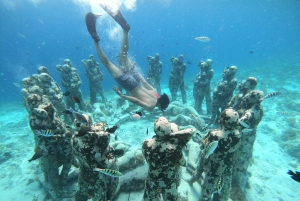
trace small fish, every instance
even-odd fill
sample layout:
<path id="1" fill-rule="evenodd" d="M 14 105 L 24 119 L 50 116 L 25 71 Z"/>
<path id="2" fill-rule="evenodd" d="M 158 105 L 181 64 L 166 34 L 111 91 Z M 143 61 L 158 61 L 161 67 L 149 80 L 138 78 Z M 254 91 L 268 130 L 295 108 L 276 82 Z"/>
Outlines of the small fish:
<path id="1" fill-rule="evenodd" d="M 281 94 L 281 92 L 277 91 L 273 92 L 272 92 L 266 95 L 259 100 L 261 101 L 265 99 L 277 96 Z"/>
<path id="2" fill-rule="evenodd" d="M 66 111 L 63 111 L 63 113 L 68 114 L 72 114 L 72 112 L 68 110 L 64 110 Z"/>
<path id="3" fill-rule="evenodd" d="M 207 158 L 214 152 L 218 145 L 218 141 L 214 141 L 210 143 L 206 149 L 205 159 L 206 158 Z"/>
<path id="4" fill-rule="evenodd" d="M 18 83 L 13 83 L 13 85 L 19 88 L 21 88 L 21 85 Z"/>
<path id="5" fill-rule="evenodd" d="M 117 130 L 118 126 L 116 125 L 110 128 L 108 128 L 104 131 L 111 133 L 113 133 Z"/>
<path id="6" fill-rule="evenodd" d="M 131 117 L 131 119 L 137 120 L 141 119 L 141 116 L 138 114 L 133 114 Z"/>
<path id="7" fill-rule="evenodd" d="M 286 111 L 281 111 L 276 113 L 279 115 L 288 115 L 290 114 Z"/>
<path id="8" fill-rule="evenodd" d="M 71 93 L 69 91 L 65 91 L 67 92 L 63 93 L 64 96 L 69 96 Z"/>
<path id="9" fill-rule="evenodd" d="M 50 137 L 54 135 L 53 131 L 49 129 L 45 130 L 36 130 L 34 131 L 36 135 L 40 135 L 46 137 Z"/>
<path id="10" fill-rule="evenodd" d="M 79 123 L 88 123 L 88 122 L 85 116 L 75 111 L 70 107 L 68 110 L 72 113 L 74 117 L 78 122 Z"/>
<path id="11" fill-rule="evenodd" d="M 217 194 L 221 195 L 222 187 L 223 189 L 224 183 L 222 176 L 218 181 L 215 193 L 219 193 Z"/>
<path id="12" fill-rule="evenodd" d="M 210 40 L 211 39 L 205 36 L 201 36 L 199 37 L 195 37 L 195 40 L 197 40 L 201 42 L 209 42 Z"/>
<path id="13" fill-rule="evenodd" d="M 249 51 L 250 54 L 253 54 L 253 51 Z"/>
<path id="14" fill-rule="evenodd" d="M 124 155 L 124 150 L 122 149 L 117 149 L 113 151 L 112 150 L 113 155 L 120 156 Z"/>
<path id="15" fill-rule="evenodd" d="M 30 162 L 39 158 L 43 156 L 44 154 L 44 150 L 43 150 L 39 148 L 35 148 L 34 152 L 35 152 L 33 156 L 32 155 L 31 159 L 28 160 L 28 162 Z"/>
<path id="16" fill-rule="evenodd" d="M 286 173 L 292 176 L 291 177 L 291 178 L 296 181 L 300 183 L 300 172 L 296 171 L 294 172 L 290 170 Z"/>
<path id="17" fill-rule="evenodd" d="M 146 134 L 148 135 L 148 128 L 147 126 Z"/>
<path id="18" fill-rule="evenodd" d="M 239 121 L 239 124 L 246 128 L 249 128 L 250 126 L 244 122 L 243 121 Z"/>
<path id="19" fill-rule="evenodd" d="M 199 122 L 196 116 L 192 114 L 189 115 L 189 116 L 192 121 L 198 124 L 199 124 Z"/>
<path id="20" fill-rule="evenodd" d="M 21 34 L 18 34 L 19 36 L 25 39 L 25 35 Z"/>
<path id="21" fill-rule="evenodd" d="M 74 96 L 72 96 L 73 101 L 77 103 L 80 103 L 80 99 L 78 97 Z"/>
<path id="22" fill-rule="evenodd" d="M 139 115 L 142 116 L 142 112 L 138 111 L 135 113 Z"/>
<path id="23" fill-rule="evenodd" d="M 45 45 L 46 43 L 47 42 L 42 42 L 41 45 Z"/>
<path id="24" fill-rule="evenodd" d="M 187 64 L 192 64 L 192 62 L 188 61 L 187 60 Z"/>
<path id="25" fill-rule="evenodd" d="M 109 176 L 114 177 L 119 177 L 123 175 L 121 172 L 115 170 L 107 169 L 94 168 L 93 171 L 101 172 L 102 173 Z"/>
<path id="26" fill-rule="evenodd" d="M 245 128 L 247 129 L 243 129 L 242 132 L 245 133 L 252 132 L 253 130 L 254 129 Z"/>

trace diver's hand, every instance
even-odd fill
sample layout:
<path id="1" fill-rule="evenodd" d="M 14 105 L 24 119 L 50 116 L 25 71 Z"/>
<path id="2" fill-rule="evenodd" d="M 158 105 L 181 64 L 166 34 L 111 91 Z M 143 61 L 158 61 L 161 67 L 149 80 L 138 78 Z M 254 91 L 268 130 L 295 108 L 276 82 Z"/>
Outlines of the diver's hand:
<path id="1" fill-rule="evenodd" d="M 113 91 L 114 89 L 115 93 L 121 97 L 122 97 L 123 94 L 121 93 L 119 89 L 115 86 L 114 85 Z"/>

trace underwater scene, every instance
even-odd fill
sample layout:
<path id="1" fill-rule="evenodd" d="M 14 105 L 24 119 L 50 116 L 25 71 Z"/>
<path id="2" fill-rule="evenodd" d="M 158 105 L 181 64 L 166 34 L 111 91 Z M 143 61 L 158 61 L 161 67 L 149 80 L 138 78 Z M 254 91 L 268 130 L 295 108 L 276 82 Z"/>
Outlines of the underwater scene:
<path id="1" fill-rule="evenodd" d="M 300 201 L 300 72 L 300 1 L 295 0 L 117 0 L 0 0 L 0 164 L 0 201 L 83 201 L 92 200 L 109 201 L 153 201 L 211 201 Z"/>

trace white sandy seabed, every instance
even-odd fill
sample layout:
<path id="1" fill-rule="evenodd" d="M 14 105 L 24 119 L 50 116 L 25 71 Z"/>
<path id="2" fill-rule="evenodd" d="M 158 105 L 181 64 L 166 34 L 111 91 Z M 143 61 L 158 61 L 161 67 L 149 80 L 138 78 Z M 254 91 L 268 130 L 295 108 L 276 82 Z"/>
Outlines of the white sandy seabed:
<path id="1" fill-rule="evenodd" d="M 283 130 L 287 129 L 288 125 L 284 121 L 286 115 L 293 115 L 298 126 L 299 126 L 299 114 L 292 111 L 289 112 L 289 108 L 282 108 L 278 109 L 277 101 L 285 101 L 288 97 L 281 95 L 275 99 L 263 102 L 263 106 L 265 110 L 265 114 L 261 122 L 258 127 L 257 138 L 254 145 L 253 162 L 249 169 L 251 176 L 249 180 L 250 186 L 246 193 L 247 200 L 252 201 L 296 201 L 300 200 L 300 183 L 293 180 L 286 173 L 289 169 L 294 170 L 299 170 L 300 161 L 288 155 L 274 140 L 275 136 L 279 136 Z M 33 155 L 34 143 L 32 137 L 32 133 L 28 125 L 28 114 L 20 102 L 1 104 L 0 124 L 0 133 L 1 141 L 0 146 L 1 154 L 0 163 L 1 167 L 0 176 L 0 200 L 7 201 L 47 200 L 45 191 L 39 183 L 37 174 L 38 172 L 38 161 L 28 163 L 28 159 Z M 153 137 L 153 126 L 154 118 L 151 122 L 143 119 L 141 120 L 127 123 L 122 125 L 119 131 L 119 140 L 123 140 L 135 146 L 141 147 L 142 140 Z M 182 179 L 179 191 L 182 194 L 187 194 L 190 201 L 196 201 L 199 197 L 200 186 L 196 182 L 192 188 Z M 133 201 L 138 200 L 142 200 L 143 191 L 137 192 L 121 193 L 116 200 L 121 201 L 129 200 Z M 299 85 L 290 87 L 291 79 L 287 85 L 282 85 L 281 79 L 281 87 L 285 90 L 291 93 L 298 93 Z M 189 106 L 193 104 L 192 92 L 188 91 Z M 182 172 L 182 178 L 189 178 L 190 176 L 183 167 Z M 287 111 L 285 114 L 279 115 L 279 111 Z M 169 94 L 169 90 L 164 86 L 164 91 Z M 149 135 L 146 134 L 147 127 L 149 127 Z M 297 146 L 300 153 L 300 145 L 298 141 Z M 297 103 L 300 107 L 298 95 Z M 257 76 L 260 81 L 263 78 Z M 263 82 L 267 82 L 267 76 Z M 122 132 L 124 131 L 133 131 L 131 132 Z M 294 85 L 297 83 L 295 79 Z M 274 91 L 270 88 L 269 91 Z M 297 129 L 299 134 L 299 127 Z"/>

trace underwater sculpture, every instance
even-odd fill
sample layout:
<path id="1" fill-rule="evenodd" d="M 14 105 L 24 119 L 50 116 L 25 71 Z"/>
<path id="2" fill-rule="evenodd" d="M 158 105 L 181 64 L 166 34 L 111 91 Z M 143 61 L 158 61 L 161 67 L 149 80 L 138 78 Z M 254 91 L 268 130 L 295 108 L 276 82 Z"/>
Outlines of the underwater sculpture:
<path id="1" fill-rule="evenodd" d="M 210 126 L 212 124 L 217 124 L 218 122 L 219 117 L 220 113 L 219 108 L 222 112 L 225 109 L 228 103 L 231 99 L 233 95 L 233 93 L 237 85 L 237 80 L 235 77 L 235 75 L 237 71 L 237 67 L 235 66 L 229 66 L 231 67 L 226 67 L 223 71 L 222 77 L 222 81 L 218 83 L 217 87 L 215 88 L 213 92 L 212 109 L 212 114 L 210 123 L 206 126 Z"/>
<path id="2" fill-rule="evenodd" d="M 63 98 L 63 93 L 60 87 L 59 86 L 49 74 L 45 73 L 46 70 L 44 66 L 41 70 L 39 67 L 38 73 L 39 71 L 41 73 L 37 75 L 36 74 L 32 75 L 36 80 L 37 78 L 37 85 L 41 88 L 43 89 L 43 95 L 46 95 L 47 97 L 51 102 L 57 110 L 59 115 L 64 117 L 64 121 L 66 124 L 70 124 L 73 122 L 72 121 L 69 115 L 68 115 L 63 112 L 66 108 L 66 104 Z M 42 70 L 43 68 L 43 72 Z"/>
<path id="3" fill-rule="evenodd" d="M 29 111 L 29 121 L 30 127 L 34 133 L 35 146 L 35 153 L 30 161 L 39 159 L 40 164 L 43 174 L 43 178 L 40 178 L 40 182 L 45 186 L 46 190 L 52 195 L 53 199 L 68 197 L 72 195 L 72 189 L 69 189 L 68 182 L 68 175 L 72 164 L 78 168 L 78 164 L 73 154 L 70 141 L 72 134 L 71 130 L 65 127 L 65 125 L 57 115 L 56 110 L 50 101 L 44 95 L 43 97 L 37 94 L 32 94 L 27 97 L 27 103 Z M 63 168 L 59 172 L 59 167 Z M 47 189 L 48 185 L 50 189 Z"/>
<path id="4" fill-rule="evenodd" d="M 234 153 L 239 145 L 240 139 L 240 134 L 238 129 L 239 123 L 239 115 L 235 110 L 231 109 L 226 109 L 221 113 L 219 121 L 221 126 L 221 129 L 210 130 L 204 138 L 201 143 L 200 148 L 202 150 L 195 174 L 192 177 L 188 182 L 191 186 L 196 181 L 198 181 L 204 172 L 205 175 L 201 184 L 202 193 L 200 197 L 199 201 L 207 201 L 211 199 L 212 194 L 216 192 L 214 195 L 219 197 L 219 200 L 225 201 L 229 200 L 231 188 L 232 173 L 234 158 Z"/>
<path id="5" fill-rule="evenodd" d="M 204 132 L 205 124 L 209 122 L 210 120 L 209 116 L 199 115 L 197 112 L 194 108 L 194 107 L 186 105 L 179 101 L 173 101 L 175 102 L 171 102 L 169 106 L 167 111 L 165 111 L 165 115 L 171 116 L 169 118 L 170 121 L 175 123 L 181 126 L 187 126 L 191 125 L 197 129 L 202 132 Z"/>
<path id="6" fill-rule="evenodd" d="M 237 110 L 240 105 L 240 103 L 243 97 L 252 90 L 254 90 L 257 84 L 257 79 L 254 77 L 248 77 L 247 80 L 243 80 L 239 85 L 238 87 L 239 91 L 235 96 L 231 98 L 230 102 L 228 103 L 227 108 L 232 108 L 236 110 Z"/>
<path id="7" fill-rule="evenodd" d="M 183 62 L 184 58 L 184 57 L 181 53 L 178 58 L 172 57 L 170 59 L 171 62 L 173 67 L 172 68 L 170 75 L 169 82 L 169 86 L 168 84 L 172 97 L 172 101 L 176 101 L 177 93 L 178 89 L 180 89 L 183 104 L 186 104 L 187 100 L 186 98 L 186 94 L 184 82 L 184 74 L 186 70 L 186 64 Z"/>
<path id="8" fill-rule="evenodd" d="M 178 188 L 180 181 L 181 171 L 180 166 L 186 166 L 186 161 L 182 153 L 183 148 L 191 138 L 194 131 L 195 130 L 191 129 L 179 130 L 179 127 L 175 123 L 170 123 L 165 117 L 160 117 L 155 120 L 154 127 L 154 131 L 156 135 L 152 139 L 148 139 L 143 142 L 142 148 L 143 154 L 149 166 L 148 175 L 146 180 L 146 184 L 144 194 L 144 200 L 155 200 L 159 198 L 161 193 L 164 200 L 176 200 L 178 196 L 177 188 Z"/>
<path id="9" fill-rule="evenodd" d="M 89 80 L 90 99 L 90 103 L 93 104 L 96 102 L 97 102 L 96 95 L 98 92 L 100 96 L 101 96 L 103 104 L 104 102 L 105 104 L 106 100 L 102 86 L 103 74 L 100 69 L 100 65 L 99 63 L 95 61 L 95 59 L 94 55 L 89 55 L 89 59 L 85 60 L 86 59 L 82 60 L 81 61 L 86 70 L 86 76 Z"/>
<path id="10" fill-rule="evenodd" d="M 211 68 L 212 63 L 212 59 L 207 59 L 206 62 L 202 61 L 200 61 L 198 67 L 200 67 L 200 71 L 196 76 L 194 83 L 193 94 L 195 103 L 194 106 L 196 110 L 199 114 L 202 114 L 202 104 L 205 96 L 206 102 L 206 111 L 207 115 L 211 115 L 212 111 L 212 101 L 210 91 L 211 91 L 211 87 L 210 83 L 212 78 L 213 78 L 214 72 Z"/>
<path id="11" fill-rule="evenodd" d="M 73 68 L 70 60 L 69 59 L 65 59 L 63 65 L 56 65 L 57 70 L 61 73 L 62 82 L 62 86 L 65 87 L 66 91 L 70 92 L 70 95 L 66 96 L 67 102 L 67 108 L 71 107 L 75 109 L 75 103 L 77 103 L 79 107 L 80 110 L 86 110 L 86 107 L 84 103 L 82 93 L 80 89 L 80 87 L 82 83 L 80 78 L 75 68 Z"/>
<path id="12" fill-rule="evenodd" d="M 160 56 L 157 52 L 154 57 L 150 56 L 147 56 L 147 59 L 149 64 L 147 78 L 146 78 L 147 80 L 152 86 L 156 88 L 158 94 L 161 95 L 161 88 L 160 84 L 162 69 L 162 63 L 163 62 L 159 61 Z"/>
<path id="13" fill-rule="evenodd" d="M 94 200 L 111 200 L 117 191 L 120 173 L 118 173 L 118 165 L 116 155 L 123 155 L 123 150 L 116 150 L 109 145 L 110 139 L 110 133 L 105 130 L 105 123 L 100 123 L 92 124 L 91 118 L 87 115 L 78 113 L 74 121 L 74 123 L 76 130 L 71 140 L 73 151 L 79 161 L 80 167 L 77 191 L 75 195 L 75 201 L 85 201 L 92 198 Z M 82 121 L 83 118 L 87 121 Z"/>
<path id="14" fill-rule="evenodd" d="M 38 86 L 36 82 L 33 78 L 33 77 L 22 78 L 22 83 L 23 89 L 21 90 L 22 96 L 22 101 L 23 105 L 29 113 L 29 108 L 27 104 L 27 99 L 29 95 L 33 94 L 37 94 L 41 96 L 43 95 L 43 89 L 42 89 Z"/>
<path id="15" fill-rule="evenodd" d="M 63 113 L 64 110 L 66 110 L 66 105 L 63 99 L 63 94 L 60 88 L 53 78 L 48 74 L 48 69 L 44 66 L 42 66 L 38 68 L 38 73 L 40 74 L 34 74 L 30 77 L 25 78 L 22 80 L 22 84 L 24 88 L 21 90 L 23 97 L 23 104 L 27 109 L 26 102 L 26 98 L 31 94 L 33 94 L 46 95 L 47 97 L 58 111 L 59 115 L 64 117 L 64 122 L 68 124 L 71 124 L 72 122 L 70 118 L 67 114 Z"/>
<path id="16" fill-rule="evenodd" d="M 237 110 L 240 115 L 241 126 L 240 130 L 241 134 L 241 142 L 239 147 L 236 152 L 236 156 L 234 162 L 233 174 L 232 187 L 239 186 L 238 189 L 245 190 L 249 175 L 247 173 L 248 168 L 251 163 L 254 143 L 256 139 L 257 127 L 261 120 L 264 114 L 263 108 L 260 104 L 263 97 L 263 92 L 258 90 L 253 90 L 248 93 L 242 98 Z"/>

